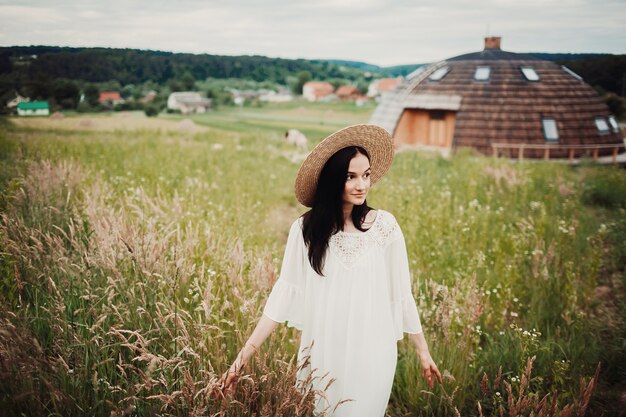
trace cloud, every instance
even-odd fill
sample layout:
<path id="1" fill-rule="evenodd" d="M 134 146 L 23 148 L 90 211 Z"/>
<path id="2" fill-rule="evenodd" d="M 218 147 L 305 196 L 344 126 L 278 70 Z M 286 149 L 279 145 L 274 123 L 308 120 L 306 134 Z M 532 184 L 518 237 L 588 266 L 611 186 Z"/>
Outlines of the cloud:
<path id="1" fill-rule="evenodd" d="M 287 2 L 275 0 L 212 0 L 148 1 L 109 0 L 105 2 L 90 0 L 77 1 L 59 0 L 52 5 L 44 0 L 22 0 L 18 6 L 14 1 L 0 0 L 0 45 L 46 44 L 51 45 L 124 47 L 185 52 L 238 55 L 253 54 L 292 58 L 336 58 L 358 60 L 385 65 L 434 61 L 483 48 L 482 38 L 486 33 L 503 36 L 503 49 L 521 52 L 534 51 L 561 52 L 601 52 L 624 53 L 626 11 L 621 0 L 526 0 L 485 0 L 481 2 L 462 0 L 423 0 L 419 2 L 403 0 L 321 0 L 316 2 L 297 0 Z"/>

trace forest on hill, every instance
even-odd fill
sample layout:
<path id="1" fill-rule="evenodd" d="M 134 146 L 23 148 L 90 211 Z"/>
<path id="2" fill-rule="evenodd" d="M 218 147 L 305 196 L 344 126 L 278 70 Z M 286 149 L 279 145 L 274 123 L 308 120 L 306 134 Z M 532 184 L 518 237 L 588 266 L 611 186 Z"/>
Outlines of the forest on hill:
<path id="1" fill-rule="evenodd" d="M 354 84 L 366 89 L 370 79 L 381 75 L 366 72 L 360 69 L 339 65 L 326 61 L 272 58 L 263 56 L 226 56 L 202 54 L 189 54 L 126 49 L 51 47 L 45 46 L 0 48 L 0 98 L 4 102 L 13 98 L 16 93 L 33 98 L 47 99 L 64 108 L 77 108 L 79 93 L 91 86 L 96 86 L 100 91 L 109 89 L 120 91 L 126 96 L 140 96 L 147 91 L 154 90 L 165 95 L 172 91 L 195 90 L 197 82 L 203 82 L 208 79 L 227 80 L 247 80 L 249 85 L 275 89 L 281 86 L 288 87 L 295 92 L 301 92 L 302 84 L 309 80 L 328 80 L 336 84 Z M 205 91 L 208 96 L 219 96 L 221 91 Z M 233 81 L 238 85 L 242 82 Z"/>
<path id="2" fill-rule="evenodd" d="M 19 94 L 26 97 L 49 100 L 56 109 L 77 109 L 80 103 L 80 96 L 89 93 L 92 97 L 92 107 L 96 106 L 93 96 L 96 91 L 111 90 L 121 91 L 123 98 L 140 98 L 150 90 L 158 92 L 157 102 L 162 103 L 171 91 L 198 90 L 219 102 L 227 103 L 229 98 L 224 92 L 224 86 L 232 85 L 274 89 L 287 88 L 300 94 L 303 83 L 309 80 L 326 80 L 335 85 L 352 84 L 364 91 L 371 80 L 382 77 L 406 75 L 423 64 L 403 65 L 385 68 L 361 62 L 341 60 L 315 60 L 274 58 L 262 56 L 228 56 L 164 52 L 129 49 L 56 47 L 52 46 L 16 46 L 0 48 L 0 99 L 4 104 Z M 567 66 L 581 76 L 602 94 L 607 94 L 617 105 L 616 115 L 623 111 L 626 79 L 626 55 L 586 54 L 536 54 L 537 58 L 548 59 Z M 86 103 L 84 110 L 91 109 Z"/>

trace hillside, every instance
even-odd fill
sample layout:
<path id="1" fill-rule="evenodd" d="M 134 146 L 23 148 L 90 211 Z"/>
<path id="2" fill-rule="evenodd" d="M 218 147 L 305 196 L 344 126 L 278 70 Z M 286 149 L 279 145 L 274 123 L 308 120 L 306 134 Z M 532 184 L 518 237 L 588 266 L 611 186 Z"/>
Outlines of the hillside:
<path id="1" fill-rule="evenodd" d="M 277 86 L 287 86 L 296 92 L 301 91 L 302 84 L 309 80 L 327 80 L 335 85 L 354 84 L 364 91 L 371 80 L 380 77 L 405 76 L 423 64 L 416 64 L 382 67 L 362 62 L 343 60 L 314 60 L 274 58 L 262 56 L 233 56 L 179 53 L 129 49 L 56 47 L 52 46 L 17 46 L 0 48 L 0 100 L 5 103 L 18 93 L 32 98 L 51 99 L 62 108 L 77 108 L 80 93 L 92 84 L 101 91 L 105 89 L 121 90 L 130 85 L 128 93 L 138 97 L 150 90 L 156 90 L 163 94 L 173 91 L 198 88 L 197 82 L 203 82 L 208 79 L 227 79 L 246 80 Z M 586 54 L 559 54 L 531 53 L 536 57 L 555 61 L 572 69 L 602 93 L 624 95 L 626 74 L 626 55 Z M 204 91 L 208 95 L 220 93 Z"/>
<path id="2" fill-rule="evenodd" d="M 286 83 L 286 78 L 301 71 L 308 71 L 314 79 L 340 78 L 357 79 L 364 72 L 353 68 L 348 68 L 325 61 L 273 58 L 262 56 L 233 56 L 177 53 L 128 49 L 94 48 L 77 48 L 38 46 L 0 48 L 0 73 L 22 72 L 31 77 L 62 78 L 92 82 L 101 82 L 114 79 L 123 84 L 151 81 L 163 83 L 173 78 L 181 77 L 188 72 L 196 79 L 202 80 L 208 77 L 221 78 L 243 78 L 259 81 L 267 81 Z"/>

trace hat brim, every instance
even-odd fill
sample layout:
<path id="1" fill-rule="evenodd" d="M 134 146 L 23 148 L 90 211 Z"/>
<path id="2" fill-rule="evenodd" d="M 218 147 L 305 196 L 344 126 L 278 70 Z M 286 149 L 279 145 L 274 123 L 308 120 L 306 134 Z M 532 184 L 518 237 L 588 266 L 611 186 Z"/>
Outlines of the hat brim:
<path id="1" fill-rule="evenodd" d="M 393 139 L 385 129 L 375 125 L 360 124 L 344 128 L 328 136 L 314 148 L 301 165 L 296 177 L 295 186 L 295 195 L 299 202 L 305 206 L 312 207 L 320 173 L 328 160 L 334 153 L 346 147 L 357 146 L 364 148 L 369 156 L 371 171 L 371 181 L 372 185 L 382 178 L 391 166 L 394 156 Z"/>

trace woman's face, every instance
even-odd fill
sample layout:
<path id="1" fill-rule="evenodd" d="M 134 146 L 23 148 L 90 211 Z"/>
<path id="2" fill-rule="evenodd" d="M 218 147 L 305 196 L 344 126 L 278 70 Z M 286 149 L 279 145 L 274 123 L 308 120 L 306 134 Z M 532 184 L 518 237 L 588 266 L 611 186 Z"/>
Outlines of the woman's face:
<path id="1" fill-rule="evenodd" d="M 357 153 L 351 160 L 349 165 L 343 194 L 342 196 L 344 204 L 360 205 L 364 203 L 372 182 L 370 178 L 371 173 L 370 164 L 368 159 L 364 154 Z"/>

